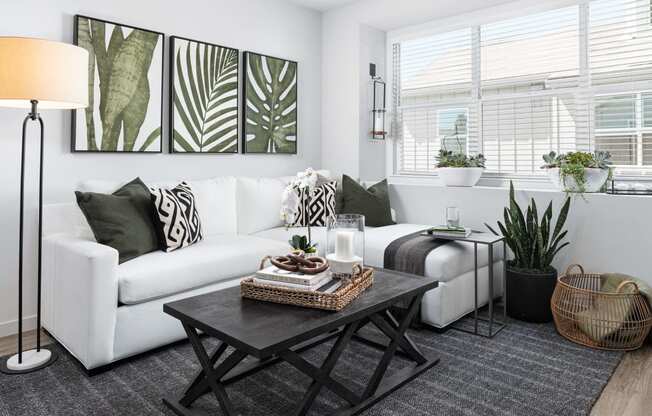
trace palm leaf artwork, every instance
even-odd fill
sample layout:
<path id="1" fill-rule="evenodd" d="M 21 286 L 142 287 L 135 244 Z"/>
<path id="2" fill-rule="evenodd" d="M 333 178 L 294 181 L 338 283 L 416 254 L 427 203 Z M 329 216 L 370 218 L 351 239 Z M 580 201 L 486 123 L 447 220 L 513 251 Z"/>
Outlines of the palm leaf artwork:
<path id="1" fill-rule="evenodd" d="M 153 116 L 148 117 L 149 108 L 159 109 L 155 104 L 162 102 L 161 90 L 154 78 L 162 79 L 162 67 L 153 67 L 155 60 L 162 64 L 162 34 L 103 21 L 82 16 L 76 16 L 76 43 L 89 52 L 89 107 L 84 111 L 83 124 L 77 122 L 77 114 L 75 114 L 75 128 L 73 134 L 73 151 L 127 152 L 157 152 L 161 150 L 161 119 L 159 111 Z M 85 136 L 83 140 L 78 140 L 76 135 Z M 155 69 L 153 78 L 151 68 Z"/>
<path id="2" fill-rule="evenodd" d="M 245 59 L 246 74 L 245 78 L 244 135 L 245 139 L 244 148 L 246 153 L 286 153 L 295 154 L 297 150 L 297 63 L 291 61 L 269 57 L 249 52 L 245 52 Z"/>
<path id="3" fill-rule="evenodd" d="M 172 49 L 174 56 L 172 71 L 174 82 L 172 105 L 171 109 L 173 132 L 172 148 L 174 152 L 213 153 L 237 153 L 238 149 L 238 50 L 180 38 L 172 37 Z"/>

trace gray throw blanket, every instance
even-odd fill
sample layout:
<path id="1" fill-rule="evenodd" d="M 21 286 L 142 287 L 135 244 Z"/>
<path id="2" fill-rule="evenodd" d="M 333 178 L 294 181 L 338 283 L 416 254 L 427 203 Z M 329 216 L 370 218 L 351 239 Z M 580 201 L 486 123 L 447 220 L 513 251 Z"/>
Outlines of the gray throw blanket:
<path id="1" fill-rule="evenodd" d="M 433 237 L 421 235 L 424 231 L 419 231 L 399 238 L 391 242 L 386 248 L 384 252 L 384 268 L 400 272 L 408 273 L 420 276 L 425 276 L 425 261 L 430 252 L 441 246 L 450 242 L 449 240 L 434 239 Z M 403 300 L 394 305 L 400 314 L 408 308 L 408 302 Z M 419 328 L 421 320 L 421 312 L 419 311 L 414 318 L 411 327 Z"/>
<path id="2" fill-rule="evenodd" d="M 404 272 L 421 276 L 425 276 L 425 260 L 429 253 L 439 247 L 450 242 L 449 240 L 434 239 L 433 237 L 420 235 L 425 231 L 419 231 L 399 238 L 390 243 L 386 248 L 384 252 L 384 268 L 400 272 Z"/>

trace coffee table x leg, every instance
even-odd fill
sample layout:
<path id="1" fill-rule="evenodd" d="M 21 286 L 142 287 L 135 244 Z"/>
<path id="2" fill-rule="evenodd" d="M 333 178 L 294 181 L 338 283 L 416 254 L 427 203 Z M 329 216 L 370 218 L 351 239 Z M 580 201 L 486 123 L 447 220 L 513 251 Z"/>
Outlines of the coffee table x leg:
<path id="1" fill-rule="evenodd" d="M 176 413 L 183 416 L 196 415 L 191 406 L 202 395 L 212 392 L 216 398 L 224 414 L 230 416 L 236 413 L 225 389 L 226 385 L 259 371 L 276 362 L 285 361 L 313 380 L 296 409 L 293 415 L 301 416 L 307 413 L 323 387 L 330 390 L 348 403 L 350 407 L 343 407 L 335 414 L 342 415 L 355 415 L 368 408 L 436 364 L 439 360 L 427 359 L 405 333 L 419 307 L 423 295 L 418 295 L 412 299 L 407 313 L 398 323 L 388 310 L 383 310 L 346 325 L 336 333 L 326 334 L 321 340 L 300 348 L 296 347 L 279 352 L 275 357 L 261 361 L 234 375 L 235 369 L 248 354 L 236 349 L 217 364 L 229 347 L 222 341 L 209 356 L 203 345 L 196 329 L 184 323 L 184 329 L 202 368 L 189 385 L 180 399 L 163 401 Z M 362 338 L 356 331 L 371 322 L 389 338 L 389 343 L 380 347 L 384 352 L 367 385 L 361 394 L 357 394 L 330 375 L 340 357 L 352 339 Z M 337 335 L 337 339 L 321 366 L 317 367 L 300 356 L 299 352 L 330 339 Z M 406 368 L 389 379 L 384 377 L 388 367 L 399 349 L 417 365 Z"/>

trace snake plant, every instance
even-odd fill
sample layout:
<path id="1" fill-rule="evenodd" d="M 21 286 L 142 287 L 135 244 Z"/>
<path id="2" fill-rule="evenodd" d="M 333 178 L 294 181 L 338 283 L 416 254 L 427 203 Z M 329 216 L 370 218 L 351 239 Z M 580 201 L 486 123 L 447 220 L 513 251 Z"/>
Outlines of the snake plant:
<path id="1" fill-rule="evenodd" d="M 151 146 L 160 136 L 160 126 L 149 132 L 144 132 L 147 136 L 140 134 L 147 114 L 150 100 L 150 81 L 148 77 L 155 50 L 161 41 L 161 34 L 134 28 L 126 37 L 123 32 L 123 27 L 80 16 L 78 22 L 78 44 L 89 52 L 89 106 L 85 111 L 87 151 L 151 151 Z M 95 108 L 95 75 L 96 69 L 99 82 L 99 108 Z M 100 115 L 101 141 L 97 143 L 96 130 L 95 111 Z M 107 46 L 106 37 L 106 29 L 111 29 L 111 35 Z"/>
<path id="2" fill-rule="evenodd" d="M 553 261 L 558 252 L 571 243 L 562 241 L 567 237 L 567 230 L 563 230 L 568 215 L 571 199 L 567 197 L 553 226 L 553 211 L 551 201 L 540 220 L 536 203 L 533 197 L 525 213 L 516 201 L 513 183 L 510 183 L 510 192 L 509 207 L 504 207 L 504 222 L 498 221 L 498 226 L 508 246 L 514 255 L 514 259 L 509 263 L 510 267 L 526 270 L 542 272 L 551 271 Z M 489 225 L 485 224 L 489 230 L 495 234 L 500 235 Z"/>

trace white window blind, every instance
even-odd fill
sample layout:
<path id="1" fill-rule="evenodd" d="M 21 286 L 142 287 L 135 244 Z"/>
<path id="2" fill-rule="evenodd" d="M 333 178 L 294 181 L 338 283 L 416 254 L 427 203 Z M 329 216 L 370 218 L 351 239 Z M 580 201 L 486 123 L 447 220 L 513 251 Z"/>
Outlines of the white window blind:
<path id="1" fill-rule="evenodd" d="M 652 37 L 651 4 L 650 0 L 598 0 L 591 3 L 590 14 L 590 57 L 591 77 L 593 85 L 616 84 L 637 81 L 649 81 L 652 77 Z"/>
<path id="2" fill-rule="evenodd" d="M 652 13 L 650 0 L 597 0 L 582 4 L 490 23 L 451 32 L 397 42 L 393 49 L 394 136 L 397 140 L 396 165 L 398 174 L 430 174 L 435 172 L 435 157 L 441 148 L 473 154 L 483 152 L 487 160 L 487 172 L 500 174 L 541 175 L 542 155 L 552 150 L 558 152 L 608 150 L 619 169 L 637 174 L 652 172 Z"/>
<path id="3" fill-rule="evenodd" d="M 489 24 L 481 27 L 481 63 L 483 96 L 500 95 L 528 91 L 538 91 L 578 86 L 580 68 L 579 51 L 579 7 L 575 6 Z"/>
<path id="4" fill-rule="evenodd" d="M 400 46 L 400 52 L 397 56 L 401 60 L 398 67 L 401 82 L 400 87 L 401 129 L 403 144 L 399 150 L 400 164 L 402 171 L 427 173 L 431 171 L 434 158 L 442 147 L 466 152 L 468 143 L 468 109 L 465 104 L 471 101 L 472 87 L 472 34 L 470 28 L 458 31 L 403 42 Z"/>

